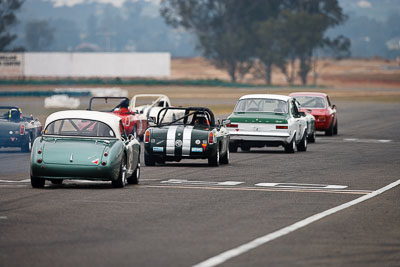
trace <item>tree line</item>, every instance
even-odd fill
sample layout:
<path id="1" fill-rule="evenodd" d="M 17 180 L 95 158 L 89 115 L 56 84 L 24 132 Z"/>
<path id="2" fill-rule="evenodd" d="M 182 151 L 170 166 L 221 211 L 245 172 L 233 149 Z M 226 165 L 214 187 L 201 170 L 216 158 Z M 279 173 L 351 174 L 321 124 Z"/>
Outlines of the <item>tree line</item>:
<path id="1" fill-rule="evenodd" d="M 262 74 L 267 85 L 271 84 L 272 67 L 277 67 L 284 75 L 289 84 L 293 84 L 296 77 L 299 76 L 303 84 L 307 84 L 307 77 L 312 67 L 314 56 L 317 51 L 322 51 L 336 57 L 345 57 L 350 55 L 350 40 L 342 35 L 330 39 L 324 35 L 327 30 L 344 22 L 346 18 L 337 0 L 193 0 L 162 0 L 161 5 L 161 13 L 167 24 L 171 25 L 176 28 L 183 28 L 192 32 L 198 37 L 198 47 L 206 58 L 210 59 L 216 67 L 226 70 L 233 83 L 241 79 L 251 70 L 257 68 Z"/>

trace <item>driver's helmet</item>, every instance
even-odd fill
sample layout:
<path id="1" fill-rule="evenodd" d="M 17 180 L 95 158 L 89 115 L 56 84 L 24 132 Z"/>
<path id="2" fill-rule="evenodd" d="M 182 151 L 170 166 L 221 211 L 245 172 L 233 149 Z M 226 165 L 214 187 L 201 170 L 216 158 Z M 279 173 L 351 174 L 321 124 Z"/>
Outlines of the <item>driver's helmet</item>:
<path id="1" fill-rule="evenodd" d="M 129 106 L 129 101 L 128 99 L 124 99 L 122 100 L 121 100 L 120 104 L 117 106 L 120 108 L 128 108 Z"/>
<path id="2" fill-rule="evenodd" d="M 193 118 L 194 125 L 200 125 L 209 126 L 209 122 L 207 117 L 206 114 L 202 113 L 196 113 Z"/>
<path id="3" fill-rule="evenodd" d="M 22 113 L 21 109 L 17 109 L 13 108 L 9 110 L 9 120 L 16 121 L 20 120 L 22 115 Z"/>

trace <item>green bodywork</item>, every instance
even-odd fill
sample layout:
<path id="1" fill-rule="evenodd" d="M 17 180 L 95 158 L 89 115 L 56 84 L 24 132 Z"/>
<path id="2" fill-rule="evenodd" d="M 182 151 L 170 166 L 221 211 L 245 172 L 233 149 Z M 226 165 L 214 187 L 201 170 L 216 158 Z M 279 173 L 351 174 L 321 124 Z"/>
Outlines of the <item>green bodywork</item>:
<path id="1" fill-rule="evenodd" d="M 127 174 L 130 175 L 135 169 L 137 165 L 140 151 L 140 146 L 138 142 L 126 141 L 115 138 L 96 138 L 52 136 L 44 136 L 36 139 L 33 146 L 31 156 L 31 175 L 35 177 L 50 179 L 74 179 L 103 180 L 108 181 L 113 180 L 117 180 L 120 170 L 122 157 L 127 157 Z"/>
<path id="2" fill-rule="evenodd" d="M 257 123 L 278 124 L 288 124 L 287 120 L 289 119 L 288 114 L 282 114 L 263 112 L 234 112 L 227 118 L 229 119 L 231 123 Z"/>

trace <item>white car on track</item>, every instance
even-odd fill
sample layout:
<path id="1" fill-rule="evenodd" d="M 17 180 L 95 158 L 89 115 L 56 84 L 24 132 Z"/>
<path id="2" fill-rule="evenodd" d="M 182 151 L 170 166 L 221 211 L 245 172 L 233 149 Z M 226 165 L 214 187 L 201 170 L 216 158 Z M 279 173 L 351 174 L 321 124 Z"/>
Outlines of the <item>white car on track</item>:
<path id="1" fill-rule="evenodd" d="M 149 119 L 156 123 L 157 116 L 160 110 L 164 108 L 172 106 L 170 100 L 167 95 L 159 94 L 139 94 L 134 96 L 131 100 L 130 105 L 130 109 L 144 115 Z M 177 111 L 172 110 L 168 110 L 168 114 L 165 114 L 164 122 L 171 122 L 182 117 L 185 114 L 181 114 Z"/>
<path id="2" fill-rule="evenodd" d="M 287 153 L 294 153 L 297 147 L 298 151 L 307 151 L 307 121 L 305 112 L 299 112 L 299 107 L 297 101 L 291 97 L 281 95 L 265 94 L 253 94 L 242 96 L 238 101 L 233 112 L 228 118 L 227 126 L 230 133 L 230 152 L 236 152 L 239 146 L 244 151 L 248 151 L 253 147 L 260 147 L 269 146 L 274 147 L 283 146 Z"/>

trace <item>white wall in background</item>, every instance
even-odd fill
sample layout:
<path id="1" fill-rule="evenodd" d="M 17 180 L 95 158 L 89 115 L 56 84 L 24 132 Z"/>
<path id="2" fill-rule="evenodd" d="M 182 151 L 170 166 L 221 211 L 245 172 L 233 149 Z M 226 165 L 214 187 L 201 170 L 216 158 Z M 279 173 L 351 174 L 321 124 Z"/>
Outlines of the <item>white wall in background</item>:
<path id="1" fill-rule="evenodd" d="M 29 77 L 103 77 L 112 78 L 119 77 L 123 78 L 130 77 L 170 77 L 170 53 L 24 53 L 24 76 Z"/>

